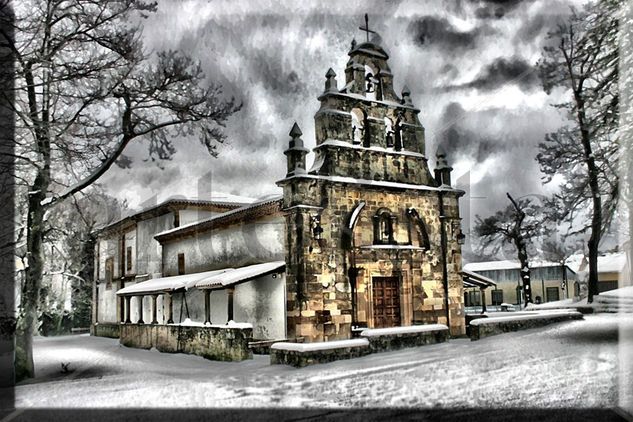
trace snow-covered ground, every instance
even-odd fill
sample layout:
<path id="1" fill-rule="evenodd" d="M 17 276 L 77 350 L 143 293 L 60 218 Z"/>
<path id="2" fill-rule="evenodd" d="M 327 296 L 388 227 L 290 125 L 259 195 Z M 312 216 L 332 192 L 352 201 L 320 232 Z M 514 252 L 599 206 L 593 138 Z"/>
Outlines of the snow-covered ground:
<path id="1" fill-rule="evenodd" d="M 623 351 L 633 348 L 631 336 L 624 341 L 617 331 L 633 332 L 633 315 L 600 314 L 586 316 L 584 320 L 556 324 L 542 328 L 500 335 L 473 342 L 466 339 L 456 339 L 449 342 L 308 367 L 301 369 L 281 365 L 269 366 L 269 357 L 256 355 L 253 360 L 235 363 L 210 361 L 196 356 L 133 349 L 120 346 L 117 340 L 84 335 L 35 339 L 36 378 L 15 388 L 16 408 L 89 407 L 234 407 L 392 407 L 545 408 L 614 407 L 623 401 L 621 385 L 633 385 L 631 359 L 621 359 Z M 70 373 L 62 373 L 61 362 L 69 364 Z"/>

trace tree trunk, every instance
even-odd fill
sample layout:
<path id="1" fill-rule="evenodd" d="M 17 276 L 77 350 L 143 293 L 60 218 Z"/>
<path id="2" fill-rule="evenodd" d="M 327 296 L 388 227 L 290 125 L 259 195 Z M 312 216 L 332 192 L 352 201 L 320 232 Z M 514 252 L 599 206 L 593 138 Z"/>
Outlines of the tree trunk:
<path id="1" fill-rule="evenodd" d="M 42 249 L 44 230 L 44 208 L 40 202 L 45 198 L 46 184 L 42 175 L 38 174 L 31 189 L 28 202 L 29 211 L 27 221 L 27 253 L 28 265 L 25 272 L 25 280 L 20 302 L 20 309 L 16 332 L 16 359 L 15 363 L 16 381 L 34 377 L 33 351 L 32 347 L 33 335 L 37 332 L 38 322 L 39 296 L 42 281 L 43 269 L 43 258 Z"/>
<path id="2" fill-rule="evenodd" d="M 593 296 L 598 294 L 598 268 L 597 263 L 599 243 L 601 239 L 602 217 L 602 202 L 598 178 L 598 171 L 593 153 L 591 142 L 591 137 L 586 122 L 584 105 L 584 101 L 581 96 L 582 86 L 575 90 L 575 99 L 577 107 L 577 117 L 581 135 L 581 139 L 587 167 L 589 179 L 589 185 L 592 197 L 592 207 L 591 234 L 588 244 L 589 260 L 588 301 L 588 303 L 593 303 Z"/>
<path id="3" fill-rule="evenodd" d="M 531 285 L 531 276 L 529 267 L 529 263 L 527 251 L 527 248 L 523 239 L 518 237 L 516 240 L 516 245 L 521 268 L 520 269 L 520 275 L 522 283 L 525 300 L 525 305 L 533 302 L 532 296 Z"/>

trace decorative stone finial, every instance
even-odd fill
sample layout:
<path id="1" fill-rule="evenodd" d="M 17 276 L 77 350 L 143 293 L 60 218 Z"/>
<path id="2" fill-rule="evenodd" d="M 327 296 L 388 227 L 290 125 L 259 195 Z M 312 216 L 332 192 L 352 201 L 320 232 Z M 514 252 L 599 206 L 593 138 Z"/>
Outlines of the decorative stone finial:
<path id="1" fill-rule="evenodd" d="M 302 134 L 302 133 L 297 123 L 295 121 L 294 124 L 289 134 L 293 139 L 299 138 Z"/>
<path id="2" fill-rule="evenodd" d="M 352 39 L 351 46 L 351 50 L 354 50 L 356 48 L 357 44 L 356 40 L 354 39 Z"/>
<path id="3" fill-rule="evenodd" d="M 446 157 L 446 153 L 443 146 L 441 145 L 440 144 L 437 148 L 436 152 L 436 156 L 439 160 L 439 158 L 444 158 Z"/>
<path id="4" fill-rule="evenodd" d="M 291 138 L 288 149 L 283 152 L 287 157 L 287 177 L 306 173 L 306 168 L 305 157 L 309 151 L 304 147 L 303 142 L 300 137 L 301 137 L 302 133 L 297 123 L 295 122 L 289 134 Z"/>
<path id="5" fill-rule="evenodd" d="M 412 102 L 410 96 L 411 92 L 407 85 L 404 85 L 401 93 L 402 99 L 402 103 L 405 105 L 412 106 Z"/>
<path id="6" fill-rule="evenodd" d="M 336 77 L 336 74 L 331 67 L 329 69 L 326 74 L 325 91 L 326 92 L 338 92 Z"/>
<path id="7" fill-rule="evenodd" d="M 439 145 L 436 152 L 436 166 L 434 172 L 436 181 L 440 186 L 444 185 L 451 186 L 451 172 L 453 169 L 449 165 L 446 158 L 446 153 L 442 145 Z"/>

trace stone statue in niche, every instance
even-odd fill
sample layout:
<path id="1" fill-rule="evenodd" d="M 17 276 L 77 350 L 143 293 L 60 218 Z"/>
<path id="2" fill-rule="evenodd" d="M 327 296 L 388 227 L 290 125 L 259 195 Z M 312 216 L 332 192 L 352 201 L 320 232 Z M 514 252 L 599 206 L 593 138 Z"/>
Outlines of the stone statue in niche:
<path id="1" fill-rule="evenodd" d="M 351 113 L 352 127 L 352 140 L 353 144 L 357 145 L 361 144 L 364 138 L 365 125 L 364 124 L 364 116 L 361 110 L 357 109 L 353 109 Z"/>
<path id="2" fill-rule="evenodd" d="M 404 118 L 402 112 L 399 112 L 397 116 L 397 117 L 395 125 L 395 142 L 394 144 L 395 150 L 399 151 L 403 149 L 402 128 L 402 122 Z"/>

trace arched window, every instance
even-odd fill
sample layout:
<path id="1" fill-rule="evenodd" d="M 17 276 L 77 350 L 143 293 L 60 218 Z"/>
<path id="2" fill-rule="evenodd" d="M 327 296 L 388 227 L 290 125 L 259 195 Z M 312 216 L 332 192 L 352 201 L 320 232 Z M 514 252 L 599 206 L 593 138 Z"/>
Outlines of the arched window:
<path id="1" fill-rule="evenodd" d="M 355 108 L 351 110 L 352 134 L 352 140 L 353 144 L 359 145 L 363 143 L 365 132 L 365 112 L 359 108 Z"/>
<path id="2" fill-rule="evenodd" d="M 381 208 L 374 216 L 374 244 L 395 244 L 394 235 L 394 227 L 396 219 L 387 208 Z"/>
<path id="3" fill-rule="evenodd" d="M 379 80 L 377 79 L 378 69 L 373 69 L 370 65 L 365 65 L 365 98 L 372 100 L 377 100 L 377 93 L 379 86 Z"/>
<path id="4" fill-rule="evenodd" d="M 385 136 L 386 146 L 389 147 L 393 147 L 394 145 L 394 137 L 395 133 L 392 120 L 390 118 L 386 117 L 384 118 L 385 126 Z"/>

